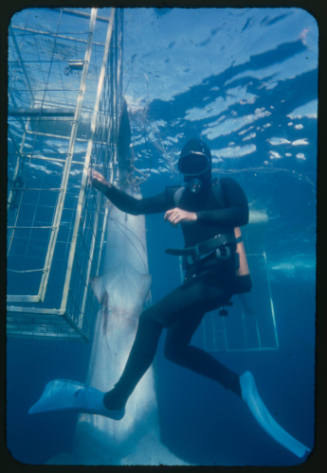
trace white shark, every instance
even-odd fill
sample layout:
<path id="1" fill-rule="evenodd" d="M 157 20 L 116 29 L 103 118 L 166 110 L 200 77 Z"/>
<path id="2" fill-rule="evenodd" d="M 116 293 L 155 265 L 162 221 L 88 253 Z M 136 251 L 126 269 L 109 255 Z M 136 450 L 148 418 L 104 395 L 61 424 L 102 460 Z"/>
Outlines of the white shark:
<path id="1" fill-rule="evenodd" d="M 111 204 L 107 227 L 107 241 L 105 251 L 102 276 L 92 281 L 93 289 L 102 306 L 97 316 L 87 378 L 85 385 L 96 389 L 95 394 L 110 390 L 118 380 L 124 368 L 136 334 L 139 316 L 144 306 L 150 298 L 151 279 L 148 268 L 145 222 L 145 217 L 126 214 Z M 64 380 L 55 380 L 49 383 L 39 401 L 30 409 L 31 413 L 71 409 L 81 411 L 78 417 L 72 452 L 60 454 L 48 461 L 49 464 L 110 465 L 140 464 L 145 465 L 181 465 L 186 464 L 174 455 L 161 443 L 153 371 L 151 367 L 141 380 L 128 400 L 125 416 L 119 421 L 92 412 L 92 402 L 77 404 L 78 395 L 83 389 L 83 384 Z M 130 172 L 131 157 L 129 144 L 130 134 L 127 110 L 125 105 L 122 115 L 118 147 L 120 174 L 120 183 L 124 182 L 124 190 L 135 196 L 141 197 L 132 187 L 128 187 L 126 177 Z"/>
<path id="2" fill-rule="evenodd" d="M 148 297 L 151 280 L 148 269 L 144 216 L 128 215 L 112 206 L 108 223 L 108 241 L 104 264 L 105 274 L 93 283 L 95 292 L 103 306 L 98 315 L 88 375 L 87 384 L 103 391 L 109 390 L 118 380 L 123 370 L 136 334 L 139 316 Z M 137 386 L 127 403 L 125 415 L 119 422 L 100 415 L 84 414 L 79 415 L 75 438 L 75 451 L 78 452 L 79 464 L 183 464 L 161 444 L 157 414 L 157 407 L 152 368 L 150 368 Z"/>

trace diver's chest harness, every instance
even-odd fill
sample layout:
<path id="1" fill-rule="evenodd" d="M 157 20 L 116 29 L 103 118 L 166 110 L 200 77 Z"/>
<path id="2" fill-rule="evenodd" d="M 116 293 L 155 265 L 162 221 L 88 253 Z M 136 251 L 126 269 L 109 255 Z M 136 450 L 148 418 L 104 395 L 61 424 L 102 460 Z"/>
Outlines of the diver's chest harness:
<path id="1" fill-rule="evenodd" d="M 229 261 L 233 258 L 238 258 L 236 251 L 236 245 L 241 239 L 236 239 L 234 235 L 234 230 L 230 233 L 218 233 L 211 238 L 192 246 L 181 249 L 175 249 L 169 248 L 164 251 L 168 254 L 182 257 L 182 261 L 185 279 L 186 280 L 190 279 L 208 272 L 224 263 Z M 223 198 L 221 186 L 218 180 L 213 184 L 213 191 L 218 202 L 223 202 Z M 174 197 L 174 201 L 176 205 L 180 204 L 184 188 L 181 187 L 175 191 Z M 235 265 L 238 267 L 238 260 Z"/>

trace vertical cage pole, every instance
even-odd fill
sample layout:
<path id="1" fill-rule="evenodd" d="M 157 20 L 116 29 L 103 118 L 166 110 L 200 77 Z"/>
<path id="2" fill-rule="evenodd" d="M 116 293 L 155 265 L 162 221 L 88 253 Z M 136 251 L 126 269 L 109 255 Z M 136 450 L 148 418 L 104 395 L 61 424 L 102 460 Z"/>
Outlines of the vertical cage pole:
<path id="1" fill-rule="evenodd" d="M 53 225 L 50 237 L 47 254 L 45 260 L 45 268 L 40 285 L 39 294 L 39 300 L 43 301 L 44 299 L 52 261 L 54 253 L 56 241 L 58 236 L 61 217 L 62 215 L 67 188 L 68 181 L 74 152 L 75 140 L 77 135 L 78 123 L 82 104 L 85 94 L 86 86 L 86 82 L 90 61 L 93 37 L 95 27 L 97 12 L 96 7 L 91 9 L 90 24 L 87 45 L 84 58 L 84 63 L 80 85 L 72 127 L 64 169 L 60 187 L 62 189 L 59 195 L 55 213 L 53 221 Z"/>
<path id="2" fill-rule="evenodd" d="M 91 156 L 96 128 L 96 124 L 99 110 L 99 106 L 102 93 L 105 74 L 109 53 L 110 43 L 111 43 L 113 27 L 115 19 L 115 9 L 112 9 L 111 15 L 106 37 L 103 59 L 100 71 L 98 83 L 96 99 L 91 121 L 91 136 L 88 143 L 83 169 L 83 174 L 77 207 L 72 239 L 70 249 L 62 300 L 61 305 L 61 309 L 64 310 L 67 303 L 69 288 L 72 272 L 80 223 L 85 197 L 85 189 L 87 184 L 88 172 L 90 165 Z M 90 255 L 88 262 L 88 266 L 86 272 L 86 280 L 85 285 L 88 286 L 89 282 L 93 254 L 95 243 L 95 236 L 93 232 L 91 244 Z M 82 323 L 84 317 L 86 297 L 87 291 L 84 291 L 81 312 L 80 323 Z M 96 222 L 98 217 L 96 216 Z"/>

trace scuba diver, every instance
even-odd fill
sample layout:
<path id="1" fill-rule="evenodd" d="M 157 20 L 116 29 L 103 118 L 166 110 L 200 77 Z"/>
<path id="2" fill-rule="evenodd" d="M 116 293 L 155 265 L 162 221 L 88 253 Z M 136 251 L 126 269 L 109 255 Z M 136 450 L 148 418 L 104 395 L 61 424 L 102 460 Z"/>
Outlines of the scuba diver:
<path id="1" fill-rule="evenodd" d="M 153 361 L 160 336 L 164 328 L 168 328 L 165 346 L 165 356 L 171 361 L 216 381 L 237 395 L 241 396 L 240 377 L 209 354 L 201 349 L 190 344 L 190 340 L 206 312 L 226 305 L 233 294 L 250 290 L 251 284 L 250 275 L 236 277 L 239 264 L 234 228 L 248 223 L 249 212 L 247 198 L 238 183 L 230 178 L 212 179 L 211 164 L 211 152 L 204 142 L 198 139 L 192 139 L 186 143 L 181 152 L 178 168 L 184 177 L 184 187 L 168 187 L 160 194 L 153 197 L 137 199 L 128 195 L 105 180 L 102 175 L 93 170 L 92 185 L 100 191 L 116 206 L 122 211 L 133 214 L 145 214 L 165 212 L 164 219 L 174 225 L 181 225 L 185 242 L 185 249 L 169 249 L 165 251 L 170 254 L 182 255 L 185 274 L 184 283 L 155 304 L 141 312 L 135 340 L 123 372 L 115 387 L 104 395 L 104 403 L 110 418 L 121 419 L 124 415 L 126 403 L 136 385 Z"/>
<path id="2" fill-rule="evenodd" d="M 190 343 L 193 335 L 206 313 L 229 304 L 232 295 L 245 293 L 251 290 L 252 283 L 246 259 L 240 228 L 248 223 L 249 213 L 247 197 L 238 183 L 232 178 L 212 179 L 211 151 L 201 139 L 192 139 L 185 144 L 181 151 L 178 167 L 184 178 L 184 186 L 168 187 L 161 193 L 152 197 L 139 199 L 132 197 L 105 180 L 100 173 L 93 171 L 91 183 L 122 211 L 136 215 L 164 212 L 164 219 L 172 224 L 181 226 L 185 244 L 185 249 L 166 249 L 167 254 L 183 256 L 184 283 L 141 313 L 135 339 L 121 377 L 110 391 L 103 393 L 97 392 L 95 397 L 99 413 L 116 420 L 123 418 L 127 401 L 134 389 L 153 361 L 162 331 L 167 328 L 164 353 L 169 360 L 217 382 L 243 400 L 258 423 L 272 438 L 301 459 L 310 450 L 281 427 L 271 415 L 258 393 L 253 375 L 249 370 L 240 375 L 225 366 L 210 354 Z M 90 390 L 90 399 L 94 396 Z"/>
<path id="3" fill-rule="evenodd" d="M 161 334 L 166 328 L 165 355 L 169 360 L 217 382 L 240 398 L 247 406 L 257 422 L 274 440 L 302 459 L 310 450 L 281 427 L 271 415 L 258 393 L 253 375 L 249 370 L 240 375 L 225 366 L 210 354 L 190 343 L 193 335 L 206 312 L 228 305 L 233 294 L 247 293 L 251 288 L 251 281 L 239 227 L 248 224 L 249 210 L 246 195 L 238 183 L 232 178 L 212 179 L 211 152 L 203 140 L 193 139 L 186 143 L 181 152 L 178 167 L 184 178 L 184 186 L 166 187 L 162 193 L 152 197 L 139 199 L 132 197 L 105 180 L 101 174 L 95 171 L 91 175 L 91 184 L 122 211 L 136 215 L 164 212 L 164 219 L 174 225 L 180 225 L 184 236 L 185 249 L 166 249 L 167 254 L 182 256 L 185 279 L 183 283 L 156 303 L 141 313 L 134 342 L 122 374 L 112 389 L 105 393 L 93 387 L 70 380 L 53 380 L 48 383 L 41 397 L 29 410 L 30 414 L 70 409 L 102 415 L 118 421 L 124 417 L 126 404 L 130 395 L 153 361 Z"/>

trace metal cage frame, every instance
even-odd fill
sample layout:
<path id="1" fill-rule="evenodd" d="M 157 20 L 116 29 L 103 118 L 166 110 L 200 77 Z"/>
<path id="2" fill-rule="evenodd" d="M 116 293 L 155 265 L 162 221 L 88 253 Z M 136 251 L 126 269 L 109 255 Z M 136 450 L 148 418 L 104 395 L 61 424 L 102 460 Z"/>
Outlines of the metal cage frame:
<path id="1" fill-rule="evenodd" d="M 79 62 L 80 81 L 74 111 L 68 111 L 62 104 L 58 107 L 48 102 L 41 105 L 48 107 L 43 115 L 38 112 L 38 104 L 20 46 L 17 41 L 15 33 L 15 26 L 11 27 L 10 37 L 20 73 L 23 77 L 28 88 L 31 102 L 30 110 L 20 109 L 15 98 L 15 94 L 11 94 L 12 100 L 8 102 L 14 110 L 9 110 L 9 132 L 10 130 L 10 119 L 19 120 L 23 127 L 19 145 L 15 142 L 16 155 L 12 173 L 8 181 L 8 214 L 16 198 L 21 204 L 24 193 L 33 190 L 51 190 L 57 194 L 57 199 L 53 214 L 51 225 L 33 226 L 33 220 L 28 221 L 25 230 L 44 230 L 50 232 L 43 267 L 18 269 L 7 267 L 8 277 L 19 274 L 25 281 L 34 273 L 40 273 L 41 277 L 37 291 L 28 294 L 20 293 L 7 293 L 7 335 L 22 337 L 90 338 L 93 319 L 97 310 L 97 302 L 91 290 L 91 280 L 98 275 L 101 259 L 101 249 L 103 244 L 108 210 L 103 203 L 103 199 L 93 191 L 91 209 L 87 209 L 90 190 L 88 174 L 91 167 L 99 167 L 112 177 L 117 158 L 114 144 L 116 137 L 122 99 L 122 64 L 123 10 L 111 8 L 109 17 L 98 16 L 98 8 L 91 8 L 90 13 L 68 9 L 61 9 L 59 14 L 77 16 L 88 21 L 87 39 L 83 42 L 79 38 L 21 27 L 16 27 L 18 31 L 26 31 L 30 34 L 50 36 L 55 45 L 58 38 L 81 42 L 85 47 L 83 60 Z M 63 217 L 73 166 L 77 166 L 80 178 L 78 195 L 74 195 L 74 221 L 71 225 L 69 239 L 66 243 L 66 253 L 67 257 L 61 266 L 66 266 L 62 285 L 58 288 L 62 295 L 55 304 L 49 302 L 49 293 L 55 287 L 50 280 L 56 277 L 54 269 L 59 238 L 59 233 L 62 229 Z M 46 168 L 51 163 L 60 165 L 62 169 L 60 185 L 55 188 L 34 188 L 31 182 L 18 186 L 19 178 L 23 174 L 26 161 L 41 163 Z M 95 84 L 90 79 L 90 64 L 95 45 L 104 49 L 96 80 L 96 90 L 91 115 L 88 137 L 78 135 L 82 116 L 86 109 L 83 104 L 87 91 Z M 47 156 L 45 152 L 41 154 L 27 153 L 24 148 L 29 135 L 45 137 L 58 142 L 68 139 L 68 146 L 64 158 Z M 68 118 L 69 137 L 50 130 L 36 130 L 32 128 L 33 113 L 42 118 L 51 116 Z M 17 223 L 19 211 L 8 223 L 8 251 L 12 250 L 12 245 L 20 230 L 25 228 Z M 96 40 L 96 28 L 99 22 L 106 23 L 106 32 L 104 44 Z M 83 246 L 82 250 L 86 260 L 82 268 L 78 268 L 78 249 Z M 84 148 L 82 160 L 75 157 L 75 151 L 79 142 Z M 99 157 L 97 152 L 99 148 L 107 147 L 109 151 Z M 80 280 L 78 290 L 71 288 L 76 280 Z M 106 124 L 101 123 L 101 118 L 107 115 Z M 106 101 L 109 104 L 106 111 L 103 105 Z M 98 136 L 100 127 L 102 135 Z"/>

